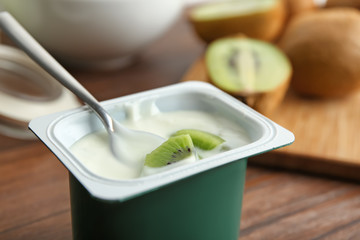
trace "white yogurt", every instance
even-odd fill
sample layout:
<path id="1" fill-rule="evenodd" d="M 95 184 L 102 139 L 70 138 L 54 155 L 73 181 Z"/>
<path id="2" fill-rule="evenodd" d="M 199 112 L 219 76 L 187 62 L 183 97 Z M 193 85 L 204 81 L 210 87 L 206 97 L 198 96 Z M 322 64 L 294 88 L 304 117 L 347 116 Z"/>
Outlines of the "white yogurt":
<path id="1" fill-rule="evenodd" d="M 209 132 L 219 136 L 225 140 L 222 145 L 210 151 L 202 151 L 198 153 L 204 158 L 217 154 L 225 149 L 233 149 L 250 143 L 250 140 L 246 133 L 246 131 L 237 124 L 225 118 L 215 114 L 199 111 L 178 111 L 163 113 L 154 110 L 150 116 L 142 117 L 136 114 L 130 119 L 123 122 L 123 124 L 130 128 L 154 133 L 167 139 L 175 132 L 182 129 L 196 129 Z M 86 136 L 75 143 L 71 148 L 72 153 L 79 159 L 86 168 L 95 174 L 106 178 L 115 179 L 130 179 L 139 177 L 143 175 L 153 174 L 160 171 L 197 161 L 195 158 L 180 161 L 176 163 L 157 169 L 147 169 L 142 173 L 143 169 L 131 167 L 114 158 L 110 150 L 108 143 L 108 137 L 106 132 L 97 132 Z M 148 152 L 143 152 L 143 158 L 138 160 L 141 166 Z M 141 149 L 135 149 L 132 151 L 141 151 Z"/>

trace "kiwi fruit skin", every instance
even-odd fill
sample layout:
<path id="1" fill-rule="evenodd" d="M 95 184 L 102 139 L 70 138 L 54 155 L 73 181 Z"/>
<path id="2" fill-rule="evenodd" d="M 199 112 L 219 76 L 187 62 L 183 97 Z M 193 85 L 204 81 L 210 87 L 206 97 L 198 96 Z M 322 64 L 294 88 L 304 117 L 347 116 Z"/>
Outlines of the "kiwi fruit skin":
<path id="1" fill-rule="evenodd" d="M 275 85 L 270 89 L 262 90 L 258 90 L 254 89 L 250 91 L 248 90 L 235 90 L 225 87 L 220 83 L 225 80 L 223 78 L 215 77 L 213 73 L 210 65 L 207 59 L 205 59 L 205 64 L 207 69 L 208 77 L 209 81 L 224 91 L 238 98 L 246 104 L 261 113 L 269 117 L 279 105 L 282 101 L 289 87 L 292 73 L 292 68 L 290 63 L 286 56 L 275 46 L 269 43 L 240 36 L 239 37 L 225 38 L 220 39 L 210 44 L 207 50 L 207 54 L 211 51 L 211 47 L 217 43 L 224 42 L 227 40 L 256 42 L 266 45 L 274 51 L 275 51 L 283 57 L 284 65 L 286 65 L 288 72 L 284 75 L 283 79 L 280 79 L 279 84 Z M 208 54 L 205 58 L 209 58 Z M 263 65 L 268 63 L 264 62 Z"/>
<path id="2" fill-rule="evenodd" d="M 193 129 L 184 129 L 176 132 L 173 136 L 183 135 L 184 134 L 189 134 L 193 142 L 194 146 L 204 150 L 211 150 L 215 148 L 224 142 L 225 142 L 225 140 L 218 136 L 211 133 L 199 130 Z"/>
<path id="3" fill-rule="evenodd" d="M 188 18 L 198 36 L 207 43 L 209 43 L 219 38 L 239 34 L 243 34 L 251 38 L 254 38 L 266 41 L 272 41 L 276 39 L 282 30 L 286 17 L 286 7 L 283 0 L 277 0 L 273 7 L 266 11 L 262 11 L 245 14 L 239 13 L 239 16 L 233 16 L 203 20 L 192 17 L 191 9 Z M 231 5 L 231 0 L 227 2 Z M 194 7 L 202 7 L 200 5 Z"/>
<path id="4" fill-rule="evenodd" d="M 358 0 L 327 0 L 325 6 L 326 8 L 339 7 L 353 7 L 359 9 L 360 9 L 360 1 Z"/>
<path id="5" fill-rule="evenodd" d="M 146 155 L 145 161 L 144 165 L 149 167 L 156 168 L 166 166 L 176 162 L 180 161 L 189 157 L 194 154 L 196 154 L 194 146 L 191 138 L 189 134 L 184 134 L 180 135 L 171 137 L 157 148 L 150 153 Z"/>
<path id="6" fill-rule="evenodd" d="M 288 18 L 291 18 L 298 14 L 309 11 L 315 10 L 317 7 L 314 1 L 315 0 L 282 0 L 285 1 L 287 12 Z"/>
<path id="7" fill-rule="evenodd" d="M 292 88 L 297 92 L 302 95 L 327 98 L 332 97 L 343 97 L 359 89 L 360 87 L 360 68 L 358 64 L 360 61 L 360 14 L 356 9 L 348 8 L 333 8 L 320 10 L 299 15 L 293 19 L 279 43 L 279 45 L 288 56 L 293 66 L 294 72 L 292 80 Z"/>

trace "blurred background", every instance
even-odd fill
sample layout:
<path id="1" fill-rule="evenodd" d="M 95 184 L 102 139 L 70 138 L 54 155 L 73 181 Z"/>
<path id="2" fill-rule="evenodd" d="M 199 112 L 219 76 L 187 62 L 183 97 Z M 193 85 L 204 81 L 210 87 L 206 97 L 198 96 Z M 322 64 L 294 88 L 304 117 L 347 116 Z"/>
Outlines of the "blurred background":
<path id="1" fill-rule="evenodd" d="M 360 18 L 359 14 L 360 0 L 141 0 L 0 0 L 0 6 L 11 14 L 100 101 L 189 80 L 205 81 L 224 90 L 294 133 L 296 139 L 292 145 L 251 158 L 248 162 L 241 223 L 240 239 L 360 239 L 360 193 L 358 183 L 360 176 L 360 67 Z M 39 116 L 83 105 L 74 96 L 61 86 L 16 47 L 6 34 L 2 33 L 0 48 L 0 152 L 0 239 L 72 239 L 68 172 L 56 158 L 27 128 L 29 121 Z M 225 77 L 210 73 L 214 70 L 209 63 L 212 59 L 221 67 Z M 217 50 L 218 46 L 226 50 L 224 56 L 215 51 L 215 57 L 207 58 L 210 49 Z M 269 77 L 274 88 L 263 88 Z M 244 91 L 241 83 L 245 83 L 253 91 Z M 239 72 L 245 72 L 248 77 L 239 77 Z M 225 87 L 228 82 L 233 82 L 230 88 Z"/>
<path id="2" fill-rule="evenodd" d="M 198 55 L 196 61 L 191 58 L 185 67 L 175 69 L 184 76 L 179 81 L 190 80 L 207 81 L 226 91 L 268 117 L 294 132 L 296 136 L 296 143 L 278 153 L 301 159 L 292 161 L 267 160 L 266 163 L 294 168 L 314 169 L 315 164 L 304 164 L 303 159 L 313 159 L 317 163 L 330 163 L 329 167 L 319 166 L 315 171 L 337 173 L 335 163 L 341 166 L 358 166 L 360 153 L 356 144 L 360 139 L 355 129 L 359 129 L 360 111 L 356 106 L 359 102 L 360 70 L 357 66 L 360 59 L 360 45 L 357 40 L 360 33 L 359 0 L 259 0 L 255 1 L 237 0 L 187 0 L 85 1 L 33 0 L 29 1 L 13 0 L 0 0 L 1 7 L 10 13 L 65 67 L 76 73 L 86 73 L 87 78 L 99 74 L 109 77 L 125 71 L 141 60 L 145 50 L 155 52 L 167 34 L 176 32 L 179 21 L 186 24 L 180 26 L 190 33 L 182 39 L 178 35 L 176 40 L 193 47 L 192 56 Z M 0 134 L 17 139 L 34 140 L 35 136 L 27 129 L 28 122 L 35 117 L 81 105 L 77 99 L 28 58 L 6 35 L 2 34 L 0 49 Z M 280 83 L 273 89 L 261 90 L 263 80 L 255 79 L 256 87 L 249 93 L 239 89 L 225 89 L 222 83 L 228 81 L 226 77 L 214 82 L 205 56 L 209 48 L 218 40 L 230 37 L 238 40 L 238 35 L 267 44 L 272 47 L 290 64 L 284 76 L 273 81 Z M 260 52 L 257 59 L 248 59 L 248 63 L 260 64 L 260 71 L 266 71 L 261 75 L 270 76 L 281 69 L 280 64 L 273 55 Z M 181 54 L 185 58 L 185 52 L 181 53 L 168 49 L 168 53 Z M 176 55 L 168 63 L 176 60 Z M 103 86 L 109 90 L 111 86 Z"/>

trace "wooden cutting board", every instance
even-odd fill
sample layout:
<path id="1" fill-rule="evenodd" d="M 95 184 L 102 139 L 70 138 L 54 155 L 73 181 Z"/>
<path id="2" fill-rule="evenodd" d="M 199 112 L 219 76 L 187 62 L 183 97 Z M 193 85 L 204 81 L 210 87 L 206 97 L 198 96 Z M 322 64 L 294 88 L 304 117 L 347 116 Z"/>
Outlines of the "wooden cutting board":
<path id="1" fill-rule="evenodd" d="M 314 173 L 360 180 L 360 92 L 342 99 L 321 100 L 317 99 L 311 99 L 298 96 L 294 93 L 290 89 L 282 103 L 269 118 L 291 131 L 295 134 L 295 141 L 292 145 L 267 153 L 249 159 L 249 163 L 266 165 L 306 171 Z M 201 58 L 195 62 L 184 76 L 182 81 L 194 80 L 209 81 L 205 69 L 204 60 Z"/>

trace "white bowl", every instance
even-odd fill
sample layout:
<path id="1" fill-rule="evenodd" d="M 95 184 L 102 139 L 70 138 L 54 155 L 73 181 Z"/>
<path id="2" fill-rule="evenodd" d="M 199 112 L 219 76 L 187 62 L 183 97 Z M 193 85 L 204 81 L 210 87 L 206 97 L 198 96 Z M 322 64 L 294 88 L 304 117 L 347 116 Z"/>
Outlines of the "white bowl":
<path id="1" fill-rule="evenodd" d="M 65 64 L 106 67 L 126 65 L 134 55 L 140 53 L 142 49 L 162 35 L 178 17 L 182 9 L 182 0 L 176 0 L 25 0 L 0 0 L 2 7 L 9 12 L 52 54 Z"/>

